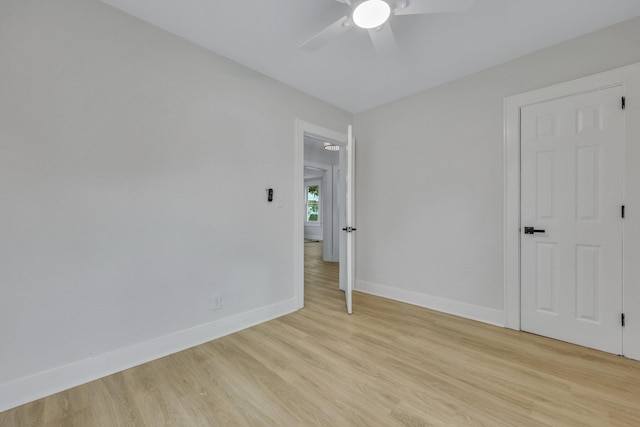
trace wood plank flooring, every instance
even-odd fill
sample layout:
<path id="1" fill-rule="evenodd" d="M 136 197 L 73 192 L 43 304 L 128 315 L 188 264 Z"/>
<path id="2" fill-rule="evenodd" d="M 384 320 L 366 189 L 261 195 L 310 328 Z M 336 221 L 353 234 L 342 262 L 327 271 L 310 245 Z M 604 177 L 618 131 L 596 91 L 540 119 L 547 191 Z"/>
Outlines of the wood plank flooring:
<path id="1" fill-rule="evenodd" d="M 321 262 L 322 243 L 306 243 L 305 309 L 220 339 L 1 413 L 0 426 L 317 426 L 640 426 L 640 362 L 540 337 L 491 326 L 360 293 L 354 293 L 354 315 L 345 315 L 344 294 L 337 289 L 337 264 Z"/>

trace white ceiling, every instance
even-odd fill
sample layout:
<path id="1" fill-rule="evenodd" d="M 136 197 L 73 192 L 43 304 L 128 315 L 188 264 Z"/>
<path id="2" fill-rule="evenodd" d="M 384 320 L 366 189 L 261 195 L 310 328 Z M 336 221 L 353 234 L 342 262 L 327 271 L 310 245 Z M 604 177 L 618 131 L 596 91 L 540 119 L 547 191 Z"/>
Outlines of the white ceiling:
<path id="1" fill-rule="evenodd" d="M 640 15 L 640 0 L 477 0 L 468 12 L 460 13 L 402 16 L 392 16 L 391 24 L 400 51 L 391 55 L 380 55 L 374 50 L 366 30 L 355 28 L 313 53 L 300 49 L 299 45 L 324 28 L 350 12 L 348 6 L 332 0 L 101 0 L 111 5 L 284 83 L 353 113 L 359 112 L 487 68 L 534 51 Z"/>

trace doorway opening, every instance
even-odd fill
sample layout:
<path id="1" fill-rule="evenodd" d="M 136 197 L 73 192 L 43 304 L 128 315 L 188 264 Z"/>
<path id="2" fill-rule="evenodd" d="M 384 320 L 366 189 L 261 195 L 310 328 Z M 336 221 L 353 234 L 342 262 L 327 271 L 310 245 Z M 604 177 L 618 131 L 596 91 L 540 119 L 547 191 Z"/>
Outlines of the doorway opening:
<path id="1" fill-rule="evenodd" d="M 343 195 L 339 188 L 340 174 L 340 151 L 325 150 L 324 145 L 328 143 L 341 148 L 346 145 L 347 135 L 337 132 L 300 120 L 296 120 L 295 195 L 299 203 L 295 203 L 295 270 L 296 296 L 298 308 L 304 308 L 305 258 L 306 246 L 321 259 L 316 261 L 335 263 L 337 269 L 340 258 L 339 234 L 340 230 L 339 209 Z"/>
<path id="2" fill-rule="evenodd" d="M 304 144 L 304 193 L 303 200 L 305 205 L 304 212 L 304 235 L 305 241 L 322 241 L 323 245 L 322 259 L 327 262 L 339 262 L 339 218 L 340 196 L 339 182 L 340 176 L 340 160 L 339 151 L 323 149 L 325 142 L 313 136 L 305 135 Z"/>

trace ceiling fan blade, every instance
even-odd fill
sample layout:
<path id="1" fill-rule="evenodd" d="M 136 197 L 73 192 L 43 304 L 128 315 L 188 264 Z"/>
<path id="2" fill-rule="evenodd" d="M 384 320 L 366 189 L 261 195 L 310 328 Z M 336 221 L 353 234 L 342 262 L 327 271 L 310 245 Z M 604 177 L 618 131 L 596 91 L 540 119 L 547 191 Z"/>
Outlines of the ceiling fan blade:
<path id="1" fill-rule="evenodd" d="M 317 50 L 332 40 L 353 28 L 351 21 L 349 16 L 344 16 L 329 26 L 300 45 L 300 48 L 312 52 Z"/>
<path id="2" fill-rule="evenodd" d="M 398 50 L 395 38 L 389 21 L 388 21 L 379 28 L 368 30 L 372 42 L 377 53 L 386 56 L 396 53 Z"/>
<path id="3" fill-rule="evenodd" d="M 476 0 L 410 0 L 405 8 L 397 8 L 394 12 L 395 15 L 403 15 L 424 14 L 437 13 L 460 12 L 468 10 Z"/>

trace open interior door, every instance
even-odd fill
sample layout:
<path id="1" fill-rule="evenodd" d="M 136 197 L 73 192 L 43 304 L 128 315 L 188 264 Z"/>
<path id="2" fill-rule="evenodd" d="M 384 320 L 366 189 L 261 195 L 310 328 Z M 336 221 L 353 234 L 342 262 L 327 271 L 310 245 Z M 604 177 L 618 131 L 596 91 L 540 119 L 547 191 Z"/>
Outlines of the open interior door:
<path id="1" fill-rule="evenodd" d="M 340 239 L 340 289 L 345 290 L 346 305 L 348 314 L 352 314 L 352 295 L 354 279 L 354 244 L 355 237 L 354 233 L 356 229 L 354 225 L 354 205 L 355 147 L 352 128 L 349 124 L 347 135 L 347 145 L 344 149 L 340 151 L 340 179 L 339 177 L 340 225 L 341 232 Z"/>

